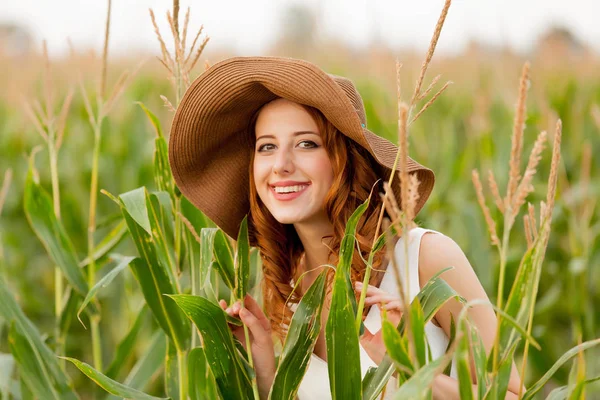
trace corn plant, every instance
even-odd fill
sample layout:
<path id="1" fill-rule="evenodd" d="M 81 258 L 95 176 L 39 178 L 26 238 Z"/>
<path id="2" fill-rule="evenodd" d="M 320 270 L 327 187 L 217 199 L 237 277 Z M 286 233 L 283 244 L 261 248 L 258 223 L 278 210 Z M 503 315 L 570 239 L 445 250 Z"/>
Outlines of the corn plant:
<path id="1" fill-rule="evenodd" d="M 240 300 L 249 292 L 255 296 L 261 268 L 257 250 L 249 247 L 246 219 L 242 223 L 236 241 L 231 240 L 178 192 L 168 167 L 167 146 L 159 118 L 142 103 L 138 103 L 154 128 L 154 190 L 141 187 L 116 196 L 104 191 L 120 212 L 116 226 L 98 243 L 94 235 L 98 160 L 102 122 L 126 83 L 127 75 L 122 76 L 108 100 L 104 101 L 110 3 L 98 101 L 93 108 L 81 80 L 80 87 L 94 134 L 93 166 L 86 258 L 81 260 L 61 218 L 57 175 L 52 173 L 52 196 L 45 191 L 40 181 L 32 151 L 25 187 L 24 205 L 28 220 L 57 269 L 57 305 L 54 337 L 47 338 L 23 312 L 3 275 L 3 254 L 0 246 L 0 329 L 7 329 L 10 354 L 0 354 L 0 382 L 1 398 L 77 399 L 85 396 L 75 385 L 62 360 L 67 360 L 114 398 L 235 399 L 258 398 L 252 356 L 231 333 L 228 325 L 242 322 L 227 315 L 218 304 L 218 299 Z M 494 174 L 488 174 L 493 199 L 504 219 L 500 236 L 486 203 L 478 173 L 472 175 L 492 241 L 500 257 L 497 303 L 493 307 L 498 316 L 498 335 L 491 353 L 487 354 L 477 329 L 468 318 L 468 310 L 482 303 L 466 301 L 443 280 L 443 269 L 426 284 L 409 305 L 403 282 L 409 278 L 400 274 L 391 253 L 391 263 L 406 310 L 398 326 L 383 317 L 383 337 L 387 352 L 382 362 L 361 378 L 359 348 L 365 292 L 355 299 L 349 275 L 358 221 L 372 199 L 360 205 L 348 220 L 333 281 L 332 306 L 325 327 L 321 327 L 321 314 L 326 294 L 325 272 L 321 273 L 299 302 L 278 358 L 278 366 L 269 397 L 273 399 L 294 399 L 319 334 L 325 328 L 330 386 L 333 399 L 375 399 L 394 389 L 394 398 L 428 398 L 435 377 L 447 371 L 453 358 L 457 369 L 461 399 L 493 399 L 505 397 L 512 361 L 519 345 L 524 342 L 521 377 L 526 378 L 529 345 L 540 347 L 534 337 L 533 320 L 544 257 L 550 234 L 560 162 L 561 122 L 556 125 L 546 201 L 540 204 L 539 219 L 531 204 L 523 220 L 528 245 L 506 299 L 504 289 L 510 231 L 530 191 L 547 133 L 538 135 L 522 178 L 519 173 L 528 75 L 527 65 L 522 75 L 512 137 L 510 171 L 505 199 L 500 198 Z M 111 362 L 106 368 L 102 362 L 98 292 L 130 270 L 145 301 L 128 331 L 115 347 Z M 393 235 L 406 235 L 414 225 L 411 207 L 419 183 L 412 176 L 400 171 L 401 198 L 398 202 L 389 188 L 395 178 L 393 173 L 387 180 L 383 201 L 390 219 L 383 218 L 383 207 L 366 266 L 365 290 L 369 279 L 374 254 L 385 247 L 390 252 Z M 421 89 L 451 2 L 446 1 L 409 103 L 402 102 L 398 84 L 398 150 L 396 165 L 406 172 L 409 129 L 452 83 L 448 82 L 420 106 L 437 85 L 438 75 L 425 90 Z M 179 4 L 175 0 L 172 14 L 167 15 L 176 50 L 172 58 L 150 12 L 161 45 L 162 61 L 175 88 L 175 104 L 162 96 L 166 108 L 175 110 L 189 81 L 189 76 L 208 39 L 194 49 L 203 29 L 198 30 L 190 50 L 186 51 L 189 8 L 180 33 L 178 20 Z M 566 385 L 552 390 L 549 399 L 585 398 L 585 388 L 599 378 L 589 378 L 583 352 L 599 344 L 597 339 L 584 341 L 560 356 L 541 378 L 520 393 L 519 398 L 532 399 L 561 367 L 575 357 Z M 438 359 L 431 359 L 424 327 L 447 301 L 453 299 L 463 302 L 463 312 L 456 318 L 448 352 Z M 69 331 L 73 317 L 92 325 L 93 366 L 66 354 L 59 344 Z M 34 105 L 28 108 L 34 124 L 48 144 L 51 157 L 50 169 L 55 171 L 66 110 L 53 117 Z M 593 202 L 587 200 L 571 224 L 584 223 L 588 232 L 580 245 L 575 237 L 571 242 L 574 254 L 585 260 L 593 244 Z M 124 367 L 150 314 L 156 324 L 145 353 L 129 371 Z M 138 254 L 128 256 L 112 252 L 127 230 Z M 149 394 L 151 377 L 162 370 L 163 382 L 157 397 Z M 577 328 L 580 337 L 590 337 L 594 331 L 585 328 L 587 312 L 580 310 Z M 96 282 L 95 275 L 99 264 L 115 264 Z M 0 213 L 11 177 L 7 172 L 0 195 Z M 93 397 L 104 398 L 104 393 L 96 392 Z M 472 389 L 473 375 L 478 389 Z M 583 277 L 574 282 L 583 286 Z M 19 380 L 12 379 L 16 368 Z"/>

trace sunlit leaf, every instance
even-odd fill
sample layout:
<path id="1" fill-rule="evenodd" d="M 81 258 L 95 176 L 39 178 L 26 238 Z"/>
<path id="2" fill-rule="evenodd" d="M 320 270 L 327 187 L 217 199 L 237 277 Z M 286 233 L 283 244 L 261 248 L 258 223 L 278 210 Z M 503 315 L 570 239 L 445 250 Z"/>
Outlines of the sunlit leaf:
<path id="1" fill-rule="evenodd" d="M 188 356 L 189 394 L 191 400 L 212 400 L 221 399 L 215 379 L 210 368 L 203 348 L 198 347 L 191 350 Z"/>
<path id="2" fill-rule="evenodd" d="M 249 253 L 250 249 L 248 235 L 247 216 L 245 216 L 240 225 L 236 247 L 235 262 L 235 295 L 237 299 L 243 299 L 245 296 L 247 291 L 250 272 L 250 262 Z"/>
<path id="3" fill-rule="evenodd" d="M 28 387 L 40 398 L 73 399 L 77 398 L 71 387 L 70 381 L 61 368 L 56 357 L 41 338 L 39 331 L 35 326 L 25 315 L 6 286 L 2 274 L 0 274 L 0 317 L 11 322 L 12 342 L 9 337 L 9 343 L 13 356 L 19 365 L 22 376 L 26 376 L 25 380 Z M 39 392 L 43 387 L 50 388 L 52 397 L 44 397 Z"/>
<path id="4" fill-rule="evenodd" d="M 98 290 L 107 286 L 113 281 L 116 276 L 128 266 L 135 257 L 128 257 L 117 255 L 112 256 L 118 261 L 118 264 L 92 287 L 83 301 L 77 313 L 78 318 L 89 302 L 93 299 L 96 294 Z"/>
<path id="5" fill-rule="evenodd" d="M 184 295 L 174 295 L 170 296 L 194 323 L 202 335 L 205 354 L 222 396 L 226 399 L 246 399 L 253 397 L 251 384 L 233 340 L 233 336 L 227 324 L 224 311 L 218 306 L 206 299 L 198 296 Z"/>
<path id="6" fill-rule="evenodd" d="M 325 332 L 327 347 L 328 368 L 331 394 L 333 399 L 360 399 L 362 391 L 361 386 L 361 376 L 359 342 L 359 334 L 356 330 L 355 323 L 356 301 L 350 276 L 350 268 L 354 251 L 354 240 L 358 221 L 368 206 L 368 200 L 359 206 L 351 216 L 346 225 L 345 235 L 340 245 L 339 259 L 334 278 L 330 309 Z"/>
<path id="7" fill-rule="evenodd" d="M 321 322 L 321 313 L 324 299 L 326 271 L 322 271 L 302 298 L 292 318 L 279 360 L 278 366 L 269 397 L 271 399 L 294 399 L 306 370 L 320 332 Z"/>
<path id="8" fill-rule="evenodd" d="M 559 368 L 565 363 L 580 352 L 598 345 L 600 344 L 600 339 L 596 339 L 594 340 L 588 341 L 574 347 L 562 355 L 556 363 L 535 383 L 526 391 L 523 397 L 523 400 L 528 400 L 532 399 L 535 394 L 545 385 Z"/>
<path id="9" fill-rule="evenodd" d="M 38 183 L 34 182 L 33 175 L 33 160 L 27 175 L 25 184 L 24 205 L 25 214 L 32 228 L 39 239 L 41 241 L 53 262 L 59 267 L 66 278 L 72 286 L 80 295 L 85 296 L 88 290 L 87 282 L 79 265 L 74 247 L 67 233 L 60 220 L 57 219 L 55 215 L 51 197 Z"/>
<path id="10" fill-rule="evenodd" d="M 103 389 L 112 394 L 125 398 L 135 400 L 162 400 L 163 398 L 152 396 L 130 387 L 115 381 L 109 378 L 93 368 L 91 366 L 76 359 L 68 357 L 61 357 L 71 362 L 82 372 Z"/>

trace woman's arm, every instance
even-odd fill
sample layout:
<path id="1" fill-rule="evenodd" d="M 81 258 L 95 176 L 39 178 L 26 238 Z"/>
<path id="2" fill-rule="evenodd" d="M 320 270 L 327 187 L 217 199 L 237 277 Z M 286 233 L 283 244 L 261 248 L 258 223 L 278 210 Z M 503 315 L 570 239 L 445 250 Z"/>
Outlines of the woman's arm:
<path id="1" fill-rule="evenodd" d="M 456 291 L 468 301 L 478 299 L 489 300 L 473 269 L 461 248 L 450 238 L 444 235 L 431 233 L 428 232 L 422 236 L 419 258 L 419 281 L 424 284 L 438 272 L 449 266 L 453 266 L 453 269 L 443 273 L 441 277 Z M 496 316 L 492 308 L 484 306 L 475 306 L 468 311 L 469 316 L 478 329 L 487 353 L 489 354 L 495 339 L 497 324 Z M 435 319 L 450 338 L 451 315 L 456 321 L 462 309 L 462 304 L 452 298 L 435 314 Z M 440 376 L 434 382 L 433 393 L 435 399 L 459 399 L 458 390 L 458 381 L 447 376 Z M 516 398 L 521 380 L 516 367 L 513 363 L 508 389 L 507 399 Z M 475 370 L 471 359 L 472 366 L 471 371 Z"/>

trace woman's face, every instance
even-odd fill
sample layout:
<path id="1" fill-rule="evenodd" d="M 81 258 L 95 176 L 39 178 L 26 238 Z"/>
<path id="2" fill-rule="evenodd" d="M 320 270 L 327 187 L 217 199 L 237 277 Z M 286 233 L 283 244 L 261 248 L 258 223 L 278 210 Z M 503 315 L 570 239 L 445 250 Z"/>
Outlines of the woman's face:
<path id="1" fill-rule="evenodd" d="M 290 224 L 306 222 L 320 222 L 327 219 L 323 206 L 325 198 L 333 182 L 333 170 L 317 125 L 309 113 L 299 104 L 281 98 L 266 104 L 260 111 L 255 125 L 256 141 L 253 167 L 254 181 L 259 197 L 277 221 L 284 224 Z"/>

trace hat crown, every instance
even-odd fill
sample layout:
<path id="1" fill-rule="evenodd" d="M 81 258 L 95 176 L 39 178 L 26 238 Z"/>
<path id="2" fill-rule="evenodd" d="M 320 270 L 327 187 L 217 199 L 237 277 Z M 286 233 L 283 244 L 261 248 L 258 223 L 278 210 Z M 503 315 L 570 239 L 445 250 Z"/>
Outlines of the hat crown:
<path id="1" fill-rule="evenodd" d="M 328 74 L 338 85 L 343 90 L 353 106 L 358 116 L 363 127 L 366 127 L 367 120 L 366 119 L 366 115 L 362 98 L 359 93 L 354 84 L 350 79 L 332 74 Z"/>

